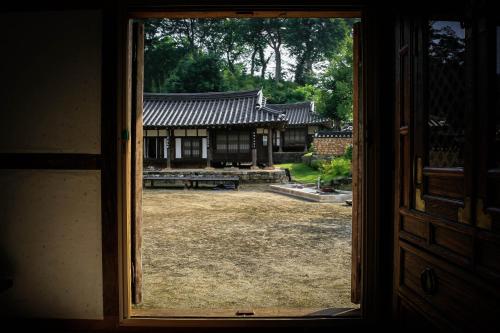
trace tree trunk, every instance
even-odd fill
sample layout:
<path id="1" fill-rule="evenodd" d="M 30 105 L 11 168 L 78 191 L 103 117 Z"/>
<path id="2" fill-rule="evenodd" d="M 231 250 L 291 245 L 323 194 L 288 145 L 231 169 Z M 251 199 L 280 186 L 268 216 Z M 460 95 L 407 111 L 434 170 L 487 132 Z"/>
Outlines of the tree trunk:
<path id="1" fill-rule="evenodd" d="M 228 65 L 228 67 L 231 73 L 234 73 L 235 71 L 234 65 L 231 59 L 230 55 L 230 51 L 228 52 L 226 52 L 226 57 Z"/>
<path id="2" fill-rule="evenodd" d="M 298 59 L 297 64 L 295 70 L 295 83 L 300 84 L 298 85 L 303 85 L 305 84 L 304 69 L 304 57 L 300 57 L 302 58 Z"/>
<path id="3" fill-rule="evenodd" d="M 281 53 L 279 47 L 277 47 L 274 49 L 275 55 L 275 61 L 276 65 L 275 70 L 275 80 L 278 84 L 281 79 L 281 70 L 282 72 L 281 65 L 282 67 L 281 60 Z"/>
<path id="4" fill-rule="evenodd" d="M 267 68 L 267 64 L 269 60 L 270 59 L 266 60 L 265 58 L 264 49 L 261 47 L 259 47 L 259 57 L 261 65 L 261 80 L 263 80 L 265 79 L 265 75 Z"/>
<path id="5" fill-rule="evenodd" d="M 313 76 L 313 71 L 312 67 L 314 62 L 309 59 L 310 60 L 306 61 L 305 66 L 304 77 L 304 81 L 307 81 L 307 78 L 309 78 Z"/>
<path id="6" fill-rule="evenodd" d="M 254 48 L 251 58 L 251 65 L 250 72 L 251 76 L 253 76 L 255 71 L 255 60 L 257 52 L 258 51 L 257 48 Z"/>

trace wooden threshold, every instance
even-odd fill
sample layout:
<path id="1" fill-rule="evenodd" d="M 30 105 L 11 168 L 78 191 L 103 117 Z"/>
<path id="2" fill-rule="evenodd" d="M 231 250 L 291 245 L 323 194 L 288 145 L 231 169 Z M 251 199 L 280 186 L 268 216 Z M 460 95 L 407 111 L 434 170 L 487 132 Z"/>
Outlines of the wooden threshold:
<path id="1" fill-rule="evenodd" d="M 46 169 L 69 170 L 99 170 L 102 168 L 103 160 L 102 155 L 96 154 L 82 154 L 50 153 L 4 153 L 0 155 L 0 169 Z"/>
<path id="2" fill-rule="evenodd" d="M 314 318 L 345 317 L 361 317 L 360 308 L 269 308 L 249 308 L 241 309 L 235 308 L 229 309 L 224 309 L 131 309 L 131 318 L 169 318 L 173 319 L 192 318 L 190 319 L 199 318 L 201 319 L 206 318 L 305 318 L 303 317 Z M 239 311 L 243 315 L 236 315 Z"/>

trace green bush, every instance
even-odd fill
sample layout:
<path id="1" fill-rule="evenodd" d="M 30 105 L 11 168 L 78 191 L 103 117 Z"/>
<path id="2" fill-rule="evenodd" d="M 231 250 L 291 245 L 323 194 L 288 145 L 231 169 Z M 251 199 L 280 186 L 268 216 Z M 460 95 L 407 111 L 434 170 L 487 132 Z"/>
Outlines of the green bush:
<path id="1" fill-rule="evenodd" d="M 311 161 L 310 165 L 313 169 L 321 171 L 321 170 L 324 164 L 329 162 L 321 159 L 315 159 Z"/>
<path id="2" fill-rule="evenodd" d="M 343 157 L 349 160 L 350 161 L 352 161 L 352 154 L 353 146 L 354 145 L 350 144 L 346 147 Z"/>
<path id="3" fill-rule="evenodd" d="M 343 157 L 339 157 L 329 161 L 323 162 L 320 167 L 321 174 L 323 180 L 327 180 L 327 181 L 340 178 L 345 178 L 351 176 L 351 161 L 348 159 Z"/>
<path id="4" fill-rule="evenodd" d="M 302 156 L 301 159 L 302 163 L 303 163 L 308 166 L 311 167 L 311 162 L 313 159 L 313 153 L 311 152 L 312 153 L 307 153 Z"/>

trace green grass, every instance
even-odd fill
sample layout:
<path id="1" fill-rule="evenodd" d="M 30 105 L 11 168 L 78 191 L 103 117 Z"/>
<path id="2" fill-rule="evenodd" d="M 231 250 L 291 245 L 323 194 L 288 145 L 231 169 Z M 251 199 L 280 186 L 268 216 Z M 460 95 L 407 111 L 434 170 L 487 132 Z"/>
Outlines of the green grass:
<path id="1" fill-rule="evenodd" d="M 288 163 L 284 164 L 278 164 L 274 166 L 284 169 L 289 168 L 293 181 L 301 183 L 316 183 L 317 179 L 320 174 L 320 172 L 314 169 L 303 163 Z"/>

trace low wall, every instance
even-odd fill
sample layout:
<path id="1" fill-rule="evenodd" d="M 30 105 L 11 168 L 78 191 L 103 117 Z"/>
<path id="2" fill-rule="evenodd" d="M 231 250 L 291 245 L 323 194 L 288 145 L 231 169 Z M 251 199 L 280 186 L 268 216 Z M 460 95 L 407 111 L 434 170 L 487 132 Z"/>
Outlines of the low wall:
<path id="1" fill-rule="evenodd" d="M 300 163 L 302 156 L 306 153 L 302 152 L 274 152 L 273 155 L 273 161 L 275 164 L 290 163 Z"/>
<path id="2" fill-rule="evenodd" d="M 316 155 L 325 156 L 336 156 L 343 155 L 345 151 L 347 146 L 352 145 L 352 132 L 326 132 L 322 133 L 317 133 L 313 139 L 314 150 Z"/>
<path id="3" fill-rule="evenodd" d="M 164 169 L 156 171 L 144 171 L 144 175 L 153 175 L 174 176 L 185 175 L 183 176 L 204 175 L 231 176 L 238 176 L 240 179 L 240 183 L 244 184 L 255 183 L 287 183 L 288 181 L 285 170 L 278 169 L 270 170 L 262 170 L 240 169 L 176 169 L 166 170 Z"/>

